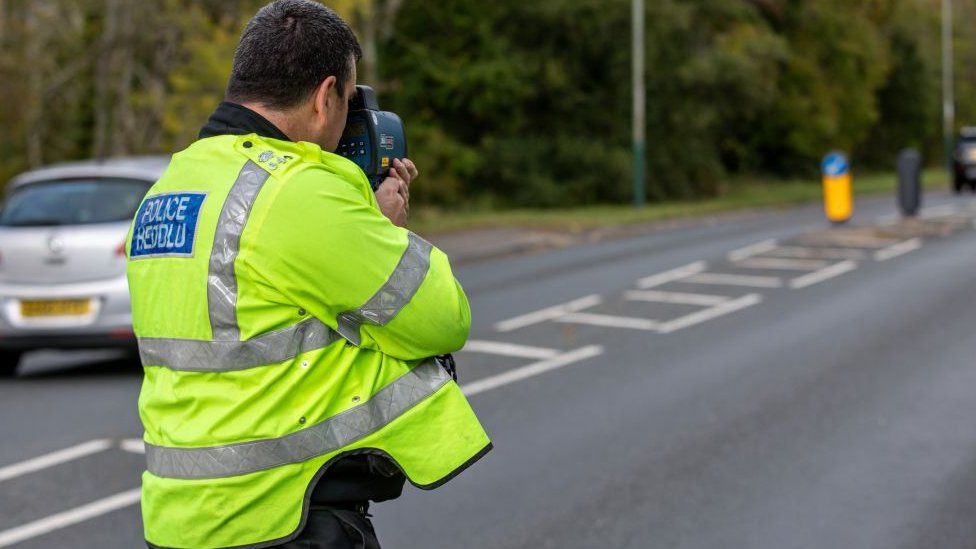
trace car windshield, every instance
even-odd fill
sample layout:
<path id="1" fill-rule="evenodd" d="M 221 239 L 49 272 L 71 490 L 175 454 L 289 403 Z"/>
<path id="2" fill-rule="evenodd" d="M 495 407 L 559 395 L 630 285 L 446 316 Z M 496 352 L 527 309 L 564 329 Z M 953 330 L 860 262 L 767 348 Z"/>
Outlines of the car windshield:
<path id="1" fill-rule="evenodd" d="M 0 226 L 24 227 L 29 226 L 53 226 L 102 223 L 124 221 L 131 218 L 151 184 L 147 181 L 111 178 L 78 179 L 46 181 L 28 184 L 14 191 L 0 211 Z"/>

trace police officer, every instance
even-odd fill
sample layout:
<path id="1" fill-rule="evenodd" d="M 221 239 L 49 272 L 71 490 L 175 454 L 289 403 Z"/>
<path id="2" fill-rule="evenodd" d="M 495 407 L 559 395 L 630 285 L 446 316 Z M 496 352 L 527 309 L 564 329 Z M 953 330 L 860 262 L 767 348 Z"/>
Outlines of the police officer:
<path id="1" fill-rule="evenodd" d="M 397 162 L 374 195 L 360 168 L 334 153 L 343 130 L 361 51 L 351 29 L 333 11 L 309 0 L 279 0 L 262 8 L 246 27 L 238 46 L 226 95 L 193 145 L 178 153 L 138 209 L 127 245 L 133 321 L 145 374 L 139 401 L 147 454 L 142 503 L 146 539 L 151 547 L 192 548 L 245 547 L 378 547 L 367 513 L 368 503 L 398 497 L 406 480 L 424 489 L 438 487 L 486 453 L 492 445 L 450 373 L 431 357 L 459 350 L 471 326 L 469 305 L 444 253 L 405 228 L 411 183 L 418 171 L 411 161 Z"/>

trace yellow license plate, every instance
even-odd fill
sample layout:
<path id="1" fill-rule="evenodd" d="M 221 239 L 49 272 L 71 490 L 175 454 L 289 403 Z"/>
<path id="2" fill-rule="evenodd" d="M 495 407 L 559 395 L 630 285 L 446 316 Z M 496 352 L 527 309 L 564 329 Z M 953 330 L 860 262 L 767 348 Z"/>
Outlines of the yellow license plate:
<path id="1" fill-rule="evenodd" d="M 91 312 L 91 299 L 75 299 L 73 300 L 27 300 L 21 301 L 21 316 L 26 317 L 69 316 L 77 316 L 86 315 Z"/>

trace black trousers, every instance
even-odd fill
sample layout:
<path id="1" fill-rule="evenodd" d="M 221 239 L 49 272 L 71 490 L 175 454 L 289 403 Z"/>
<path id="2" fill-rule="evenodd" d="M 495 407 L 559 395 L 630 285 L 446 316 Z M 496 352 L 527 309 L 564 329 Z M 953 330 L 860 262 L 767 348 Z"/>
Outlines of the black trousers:
<path id="1" fill-rule="evenodd" d="M 373 526 L 367 515 L 365 506 L 357 508 L 342 508 L 312 505 L 309 510 L 308 517 L 305 527 L 295 539 L 282 545 L 277 545 L 270 549 L 376 549 L 380 548 Z"/>

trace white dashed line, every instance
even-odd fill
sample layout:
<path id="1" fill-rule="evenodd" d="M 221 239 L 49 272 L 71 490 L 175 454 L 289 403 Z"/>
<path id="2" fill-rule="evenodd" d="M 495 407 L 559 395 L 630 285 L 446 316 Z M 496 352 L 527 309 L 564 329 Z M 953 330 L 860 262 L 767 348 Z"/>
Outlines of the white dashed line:
<path id="1" fill-rule="evenodd" d="M 922 246 L 922 242 L 920 238 L 913 238 L 897 244 L 896 244 L 884 249 L 876 251 L 873 258 L 877 261 L 886 261 L 918 249 Z"/>
<path id="2" fill-rule="evenodd" d="M 790 287 L 794 289 L 799 289 L 811 286 L 854 270 L 857 268 L 857 263 L 851 260 L 847 260 L 833 265 L 812 273 L 796 278 L 790 281 Z"/>
<path id="3" fill-rule="evenodd" d="M 564 353 L 555 357 L 475 381 L 462 386 L 463 392 L 468 396 L 472 396 L 506 385 L 533 377 L 584 360 L 600 355 L 604 352 L 603 346 L 592 345 Z"/>
<path id="4" fill-rule="evenodd" d="M 511 343 L 477 340 L 469 340 L 461 351 L 466 352 L 471 352 L 513 357 L 535 359 L 549 359 L 559 355 L 560 351 L 553 349 L 520 345 Z"/>
<path id="5" fill-rule="evenodd" d="M 790 270 L 809 271 L 821 269 L 830 264 L 827 261 L 818 259 L 803 259 L 783 258 L 756 257 L 744 260 L 736 264 L 737 267 L 756 269 L 781 270 Z"/>
<path id="6" fill-rule="evenodd" d="M 118 442 L 119 448 L 127 452 L 139 454 L 145 454 L 145 442 L 141 439 L 133 438 L 131 439 L 123 439 Z"/>
<path id="7" fill-rule="evenodd" d="M 636 284 L 638 288 L 645 289 L 653 288 L 667 283 L 683 279 L 689 276 L 702 272 L 706 267 L 706 262 L 702 261 L 698 261 L 688 265 L 653 275 L 648 276 L 638 280 Z"/>
<path id="8" fill-rule="evenodd" d="M 641 318 L 585 313 L 572 313 L 553 320 L 560 323 L 565 323 L 584 324 L 598 326 L 641 330 L 652 331 L 656 331 L 661 323 L 657 321 Z"/>
<path id="9" fill-rule="evenodd" d="M 852 248 L 828 248 L 812 247 L 790 246 L 781 246 L 771 251 L 767 254 L 778 256 L 796 258 L 844 259 L 865 259 L 867 256 L 866 251 Z"/>
<path id="10" fill-rule="evenodd" d="M 690 314 L 680 318 L 663 323 L 658 329 L 659 333 L 667 334 L 702 323 L 758 304 L 762 302 L 762 295 L 753 293 L 737 299 L 731 300 L 717 306 Z"/>
<path id="11" fill-rule="evenodd" d="M 640 301 L 661 303 L 680 304 L 704 306 L 714 306 L 728 301 L 731 298 L 724 296 L 694 293 L 670 292 L 651 290 L 633 290 L 627 291 L 624 295 L 625 299 L 633 301 Z"/>
<path id="12" fill-rule="evenodd" d="M 112 441 L 108 439 L 96 439 L 71 447 L 26 460 L 21 462 L 0 468 L 0 482 L 77 459 L 112 448 Z"/>
<path id="13" fill-rule="evenodd" d="M 883 248 L 899 242 L 897 239 L 880 237 L 864 234 L 836 232 L 824 234 L 807 235 L 800 237 L 801 241 L 807 244 L 814 245 L 824 244 L 837 247 L 846 248 Z"/>
<path id="14" fill-rule="evenodd" d="M 571 301 L 567 303 L 547 308 L 499 322 L 495 324 L 495 330 L 502 332 L 506 332 L 543 322 L 552 320 L 563 315 L 592 307 L 602 303 L 602 299 L 598 293 Z"/>
<path id="15" fill-rule="evenodd" d="M 777 248 L 777 241 L 773 239 L 763 241 L 729 252 L 727 255 L 728 260 L 734 262 L 765 253 Z"/>
<path id="16" fill-rule="evenodd" d="M 783 282 L 781 278 L 777 277 L 763 276 L 741 275 L 722 273 L 703 273 L 684 278 L 681 282 L 687 282 L 699 284 L 739 286 L 758 288 L 779 288 L 783 286 Z"/>
<path id="17" fill-rule="evenodd" d="M 951 216 L 959 212 L 959 208 L 954 204 L 945 204 L 937 206 L 929 207 L 923 209 L 920 215 L 921 219 L 927 219 Z"/>
<path id="18" fill-rule="evenodd" d="M 889 226 L 897 223 L 902 217 L 898 214 L 885 214 L 874 218 L 875 224 L 883 226 Z"/>
<path id="19" fill-rule="evenodd" d="M 140 499 L 140 489 L 136 488 L 110 496 L 105 498 L 10 529 L 0 532 L 0 547 L 5 547 L 67 527 L 138 503 Z"/>

